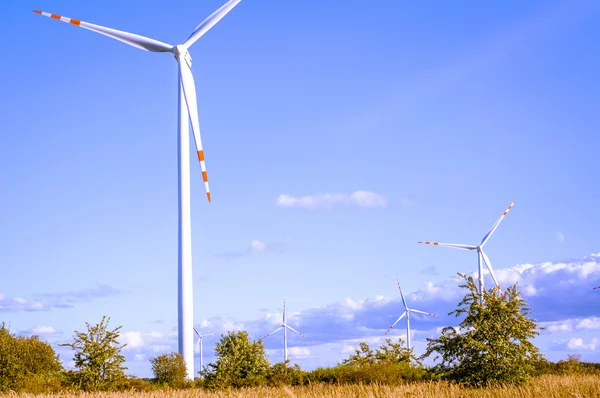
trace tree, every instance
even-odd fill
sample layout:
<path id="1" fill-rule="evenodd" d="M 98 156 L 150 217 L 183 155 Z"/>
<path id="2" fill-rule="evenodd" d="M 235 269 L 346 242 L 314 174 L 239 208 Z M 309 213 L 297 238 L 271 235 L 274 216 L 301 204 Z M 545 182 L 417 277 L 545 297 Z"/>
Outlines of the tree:
<path id="1" fill-rule="evenodd" d="M 86 322 L 87 332 L 83 332 L 75 331 L 74 342 L 60 345 L 71 347 L 75 352 L 74 358 L 75 366 L 79 371 L 75 376 L 74 382 L 81 388 L 85 390 L 100 390 L 107 389 L 113 383 L 121 379 L 125 376 L 124 371 L 127 367 L 123 366 L 125 359 L 121 352 L 125 344 L 121 345 L 118 340 L 120 336 L 121 325 L 112 330 L 108 330 L 108 323 L 110 318 L 103 316 L 102 321 L 98 324 L 93 326 Z"/>
<path id="2" fill-rule="evenodd" d="M 264 347 L 261 340 L 255 341 L 251 341 L 247 331 L 240 331 L 238 332 L 229 332 L 225 335 L 221 335 L 220 341 L 215 348 L 216 362 L 209 364 L 207 369 L 201 372 L 205 377 L 205 382 L 207 386 L 214 388 L 251 386 L 263 384 L 269 372 L 269 363 L 265 356 Z"/>
<path id="3" fill-rule="evenodd" d="M 450 326 L 443 328 L 440 338 L 428 339 L 427 351 L 421 358 L 429 357 L 433 352 L 438 354 L 433 358 L 442 360 L 434 368 L 448 379 L 476 386 L 484 386 L 492 384 L 522 384 L 531 376 L 540 357 L 538 349 L 530 340 L 539 333 L 535 320 L 528 317 L 531 311 L 517 289 L 516 284 L 510 287 L 502 295 L 494 288 L 483 292 L 483 303 L 479 303 L 480 294 L 473 278 L 458 273 L 466 282 L 459 286 L 469 290 L 456 309 L 448 315 L 465 316 L 458 328 Z"/>
<path id="4" fill-rule="evenodd" d="M 34 393 L 45 392 L 59 386 L 59 375 L 63 369 L 58 356 L 48 343 L 40 341 L 39 336 L 35 335 L 30 337 L 17 336 L 9 331 L 3 322 L 0 328 L 0 391 L 14 390 L 18 391 L 22 390 Z"/>
<path id="5" fill-rule="evenodd" d="M 405 347 L 402 339 L 398 338 L 398 343 L 393 343 L 391 339 L 386 339 L 386 344 L 381 345 L 374 353 L 365 341 L 359 344 L 359 348 L 355 349 L 355 353 L 348 358 L 342 361 L 342 365 L 370 365 L 378 363 L 381 364 L 410 363 L 411 359 L 415 359 L 412 355 L 412 350 Z"/>
<path id="6" fill-rule="evenodd" d="M 184 386 L 187 374 L 185 361 L 183 357 L 180 353 L 172 352 L 173 353 L 160 355 L 150 360 L 155 378 L 157 383 L 165 383 L 174 388 L 180 388 Z"/>

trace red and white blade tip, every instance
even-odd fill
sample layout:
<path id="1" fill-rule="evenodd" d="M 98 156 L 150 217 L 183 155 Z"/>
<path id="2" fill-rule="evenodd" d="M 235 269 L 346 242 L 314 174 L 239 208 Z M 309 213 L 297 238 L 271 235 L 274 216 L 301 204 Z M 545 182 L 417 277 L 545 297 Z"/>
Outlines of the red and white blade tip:
<path id="1" fill-rule="evenodd" d="M 203 150 L 198 150 L 197 152 L 201 167 L 202 171 L 202 175 L 206 190 L 208 201 L 210 204 L 211 200 L 211 196 L 208 183 L 208 178 L 205 163 L 205 159 Z"/>
<path id="2" fill-rule="evenodd" d="M 435 245 L 439 245 L 439 242 L 420 242 L 420 241 L 416 243 L 420 244 Z"/>
<path id="3" fill-rule="evenodd" d="M 33 10 L 34 13 L 48 17 L 78 26 L 81 24 L 81 21 L 76 19 L 65 17 L 55 14 L 45 12 L 38 10 Z"/>
<path id="4" fill-rule="evenodd" d="M 511 209 L 514 205 L 516 202 L 516 201 L 515 199 L 503 214 L 504 217 Z"/>

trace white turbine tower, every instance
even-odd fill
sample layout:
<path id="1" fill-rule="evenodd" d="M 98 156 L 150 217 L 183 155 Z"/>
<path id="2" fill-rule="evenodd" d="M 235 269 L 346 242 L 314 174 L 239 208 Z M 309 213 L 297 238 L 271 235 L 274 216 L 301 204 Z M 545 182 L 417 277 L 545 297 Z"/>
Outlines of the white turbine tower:
<path id="1" fill-rule="evenodd" d="M 189 126 L 191 121 L 192 128 L 207 195 L 209 203 L 211 198 L 209 188 L 200 133 L 195 85 L 191 70 L 192 60 L 188 52 L 189 47 L 193 44 L 240 2 L 240 0 L 230 0 L 199 24 L 184 43 L 175 46 L 139 35 L 97 25 L 74 19 L 36 10 L 35 13 L 81 27 L 112 38 L 146 51 L 155 52 L 172 53 L 179 65 L 178 110 L 178 193 L 179 199 L 178 222 L 179 237 L 178 250 L 178 311 L 179 351 L 186 361 L 188 379 L 193 379 L 194 375 L 193 301 L 192 276 L 191 228 L 190 209 L 190 167 L 189 144 Z"/>
<path id="2" fill-rule="evenodd" d="M 384 335 L 387 335 L 391 330 L 402 318 L 406 316 L 407 330 L 407 348 L 409 349 L 411 348 L 410 339 L 410 314 L 411 312 L 423 314 L 437 317 L 438 315 L 414 309 L 409 309 L 406 302 L 398 280 L 397 279 L 398 286 L 405 309 L 404 313 L 398 317 L 398 318 L 389 328 Z"/>
<path id="3" fill-rule="evenodd" d="M 486 265 L 498 290 L 501 291 L 499 284 L 495 276 L 490 260 L 483 250 L 484 245 L 486 244 L 501 222 L 517 201 L 513 201 L 511 205 L 507 209 L 500 217 L 486 234 L 478 246 L 471 245 L 457 244 L 434 242 L 418 242 L 419 244 L 423 244 L 448 247 L 463 250 L 476 250 L 478 254 L 478 275 L 480 295 L 480 304 L 482 301 L 484 286 L 482 259 Z"/>
<path id="4" fill-rule="evenodd" d="M 306 337 L 305 335 L 299 332 L 288 325 L 287 326 L 286 319 L 286 303 L 284 299 L 283 314 L 283 321 L 280 327 L 276 329 L 270 333 L 264 336 L 263 339 L 277 332 L 282 329 L 283 329 L 284 335 L 284 362 L 287 366 L 288 355 L 287 344 L 287 329 L 288 329 L 296 333 L 302 337 Z"/>
<path id="5" fill-rule="evenodd" d="M 216 335 L 219 333 L 210 333 L 201 335 L 195 327 L 194 326 L 194 331 L 198 337 L 195 347 L 195 349 L 197 349 L 199 345 L 199 351 L 200 357 L 199 362 L 200 366 L 199 371 L 201 372 L 203 368 L 203 338 L 209 336 Z"/>

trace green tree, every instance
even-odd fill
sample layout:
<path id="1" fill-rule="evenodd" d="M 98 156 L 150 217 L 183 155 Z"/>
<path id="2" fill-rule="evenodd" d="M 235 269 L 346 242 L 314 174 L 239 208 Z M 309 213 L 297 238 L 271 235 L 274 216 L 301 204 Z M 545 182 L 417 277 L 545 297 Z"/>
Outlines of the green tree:
<path id="1" fill-rule="evenodd" d="M 265 355 L 264 347 L 261 340 L 255 341 L 251 341 L 247 331 L 240 331 L 238 332 L 229 332 L 225 335 L 221 335 L 220 341 L 215 348 L 216 362 L 209 364 L 207 369 L 202 371 L 202 374 L 205 378 L 205 385 L 212 388 L 238 387 L 247 386 L 260 385 L 264 383 L 266 377 L 269 373 L 270 364 Z"/>
<path id="2" fill-rule="evenodd" d="M 39 336 L 35 335 L 30 337 L 17 336 L 9 331 L 4 322 L 0 327 L 0 391 L 14 390 L 34 393 L 49 392 L 58 389 L 60 385 L 60 373 L 63 369 L 58 356 L 48 343 L 40 341 Z"/>
<path id="3" fill-rule="evenodd" d="M 510 287 L 502 294 L 495 288 L 483 292 L 483 303 L 479 303 L 480 294 L 473 278 L 458 274 L 466 281 L 459 286 L 469 290 L 456 309 L 448 315 L 465 316 L 458 328 L 450 326 L 443 328 L 440 338 L 427 339 L 428 343 L 423 359 L 436 352 L 435 360 L 442 359 L 434 368 L 446 378 L 475 386 L 484 386 L 494 384 L 521 384 L 528 380 L 535 370 L 535 365 L 541 359 L 538 349 L 530 340 L 538 334 L 538 328 L 534 319 L 529 318 L 531 311 L 517 289 L 516 284 Z"/>
<path id="4" fill-rule="evenodd" d="M 173 353 L 160 355 L 150 360 L 155 378 L 157 383 L 164 383 L 175 388 L 180 388 L 185 385 L 186 375 L 186 366 L 184 358 L 180 353 L 172 352 Z"/>
<path id="5" fill-rule="evenodd" d="M 122 364 L 126 361 L 120 351 L 126 346 L 119 343 L 121 325 L 112 330 L 108 330 L 109 317 L 104 316 L 99 324 L 91 325 L 86 322 L 87 332 L 74 331 L 74 342 L 60 345 L 71 347 L 75 352 L 74 357 L 75 367 L 80 370 L 75 374 L 71 373 L 74 383 L 82 389 L 91 391 L 108 389 L 114 383 L 125 377 L 124 370 L 128 369 Z"/>
<path id="6" fill-rule="evenodd" d="M 343 360 L 341 364 L 344 365 L 366 365 L 379 364 L 410 363 L 412 359 L 416 360 L 412 354 L 412 349 L 405 348 L 403 340 L 399 338 L 397 343 L 393 343 L 391 339 L 387 338 L 385 344 L 382 344 L 375 352 L 370 348 L 366 342 L 361 342 L 358 348 L 355 349 L 355 353 L 348 358 Z"/>

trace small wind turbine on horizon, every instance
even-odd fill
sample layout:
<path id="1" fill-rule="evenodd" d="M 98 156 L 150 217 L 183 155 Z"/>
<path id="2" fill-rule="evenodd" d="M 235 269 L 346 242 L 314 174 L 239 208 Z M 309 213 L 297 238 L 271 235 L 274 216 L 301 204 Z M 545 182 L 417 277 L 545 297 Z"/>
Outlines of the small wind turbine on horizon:
<path id="1" fill-rule="evenodd" d="M 33 10 L 35 13 L 98 33 L 112 38 L 142 50 L 153 52 L 172 53 L 177 61 L 179 70 L 178 87 L 178 222 L 178 326 L 179 352 L 185 360 L 188 380 L 194 378 L 193 298 L 192 275 L 191 217 L 190 202 L 190 173 L 189 128 L 191 124 L 207 196 L 209 203 L 211 199 L 200 132 L 195 84 L 191 70 L 192 60 L 188 50 L 193 44 L 237 5 L 242 0 L 230 0 L 214 12 L 197 26 L 185 42 L 175 46 L 139 35 L 37 10 Z"/>
<path id="2" fill-rule="evenodd" d="M 501 222 L 517 201 L 513 201 L 511 205 L 507 209 L 494 224 L 488 232 L 484 236 L 480 244 L 476 246 L 472 245 L 457 244 L 436 242 L 417 242 L 420 244 L 448 247 L 461 250 L 476 250 L 478 255 L 478 277 L 480 297 L 480 303 L 482 303 L 483 297 L 484 285 L 482 261 L 485 263 L 499 292 L 501 293 L 501 289 L 495 275 L 489 258 L 483 250 L 484 245 L 486 244 Z"/>
<path id="3" fill-rule="evenodd" d="M 203 368 L 203 338 L 209 336 L 216 335 L 219 333 L 209 333 L 201 335 L 195 327 L 194 326 L 194 331 L 198 337 L 195 347 L 196 350 L 199 347 L 200 360 L 199 358 L 200 367 L 199 371 L 201 372 Z"/>
<path id="4" fill-rule="evenodd" d="M 288 354 L 287 343 L 287 329 L 289 329 L 302 337 L 307 337 L 301 333 L 289 326 L 286 322 L 286 302 L 284 299 L 283 314 L 283 321 L 280 327 L 269 333 L 262 338 L 262 340 L 277 332 L 282 329 L 284 333 L 284 363 L 287 367 Z"/>
<path id="5" fill-rule="evenodd" d="M 418 313 L 427 315 L 432 316 L 438 317 L 438 315 L 436 314 L 425 312 L 420 310 L 412 309 L 408 307 L 399 282 L 397 279 L 398 287 L 402 300 L 405 310 L 403 314 L 399 316 L 397 320 L 393 323 L 385 333 L 386 336 L 392 329 L 402 318 L 406 316 L 407 328 L 407 347 L 410 351 L 411 346 L 410 339 L 410 312 Z"/>

